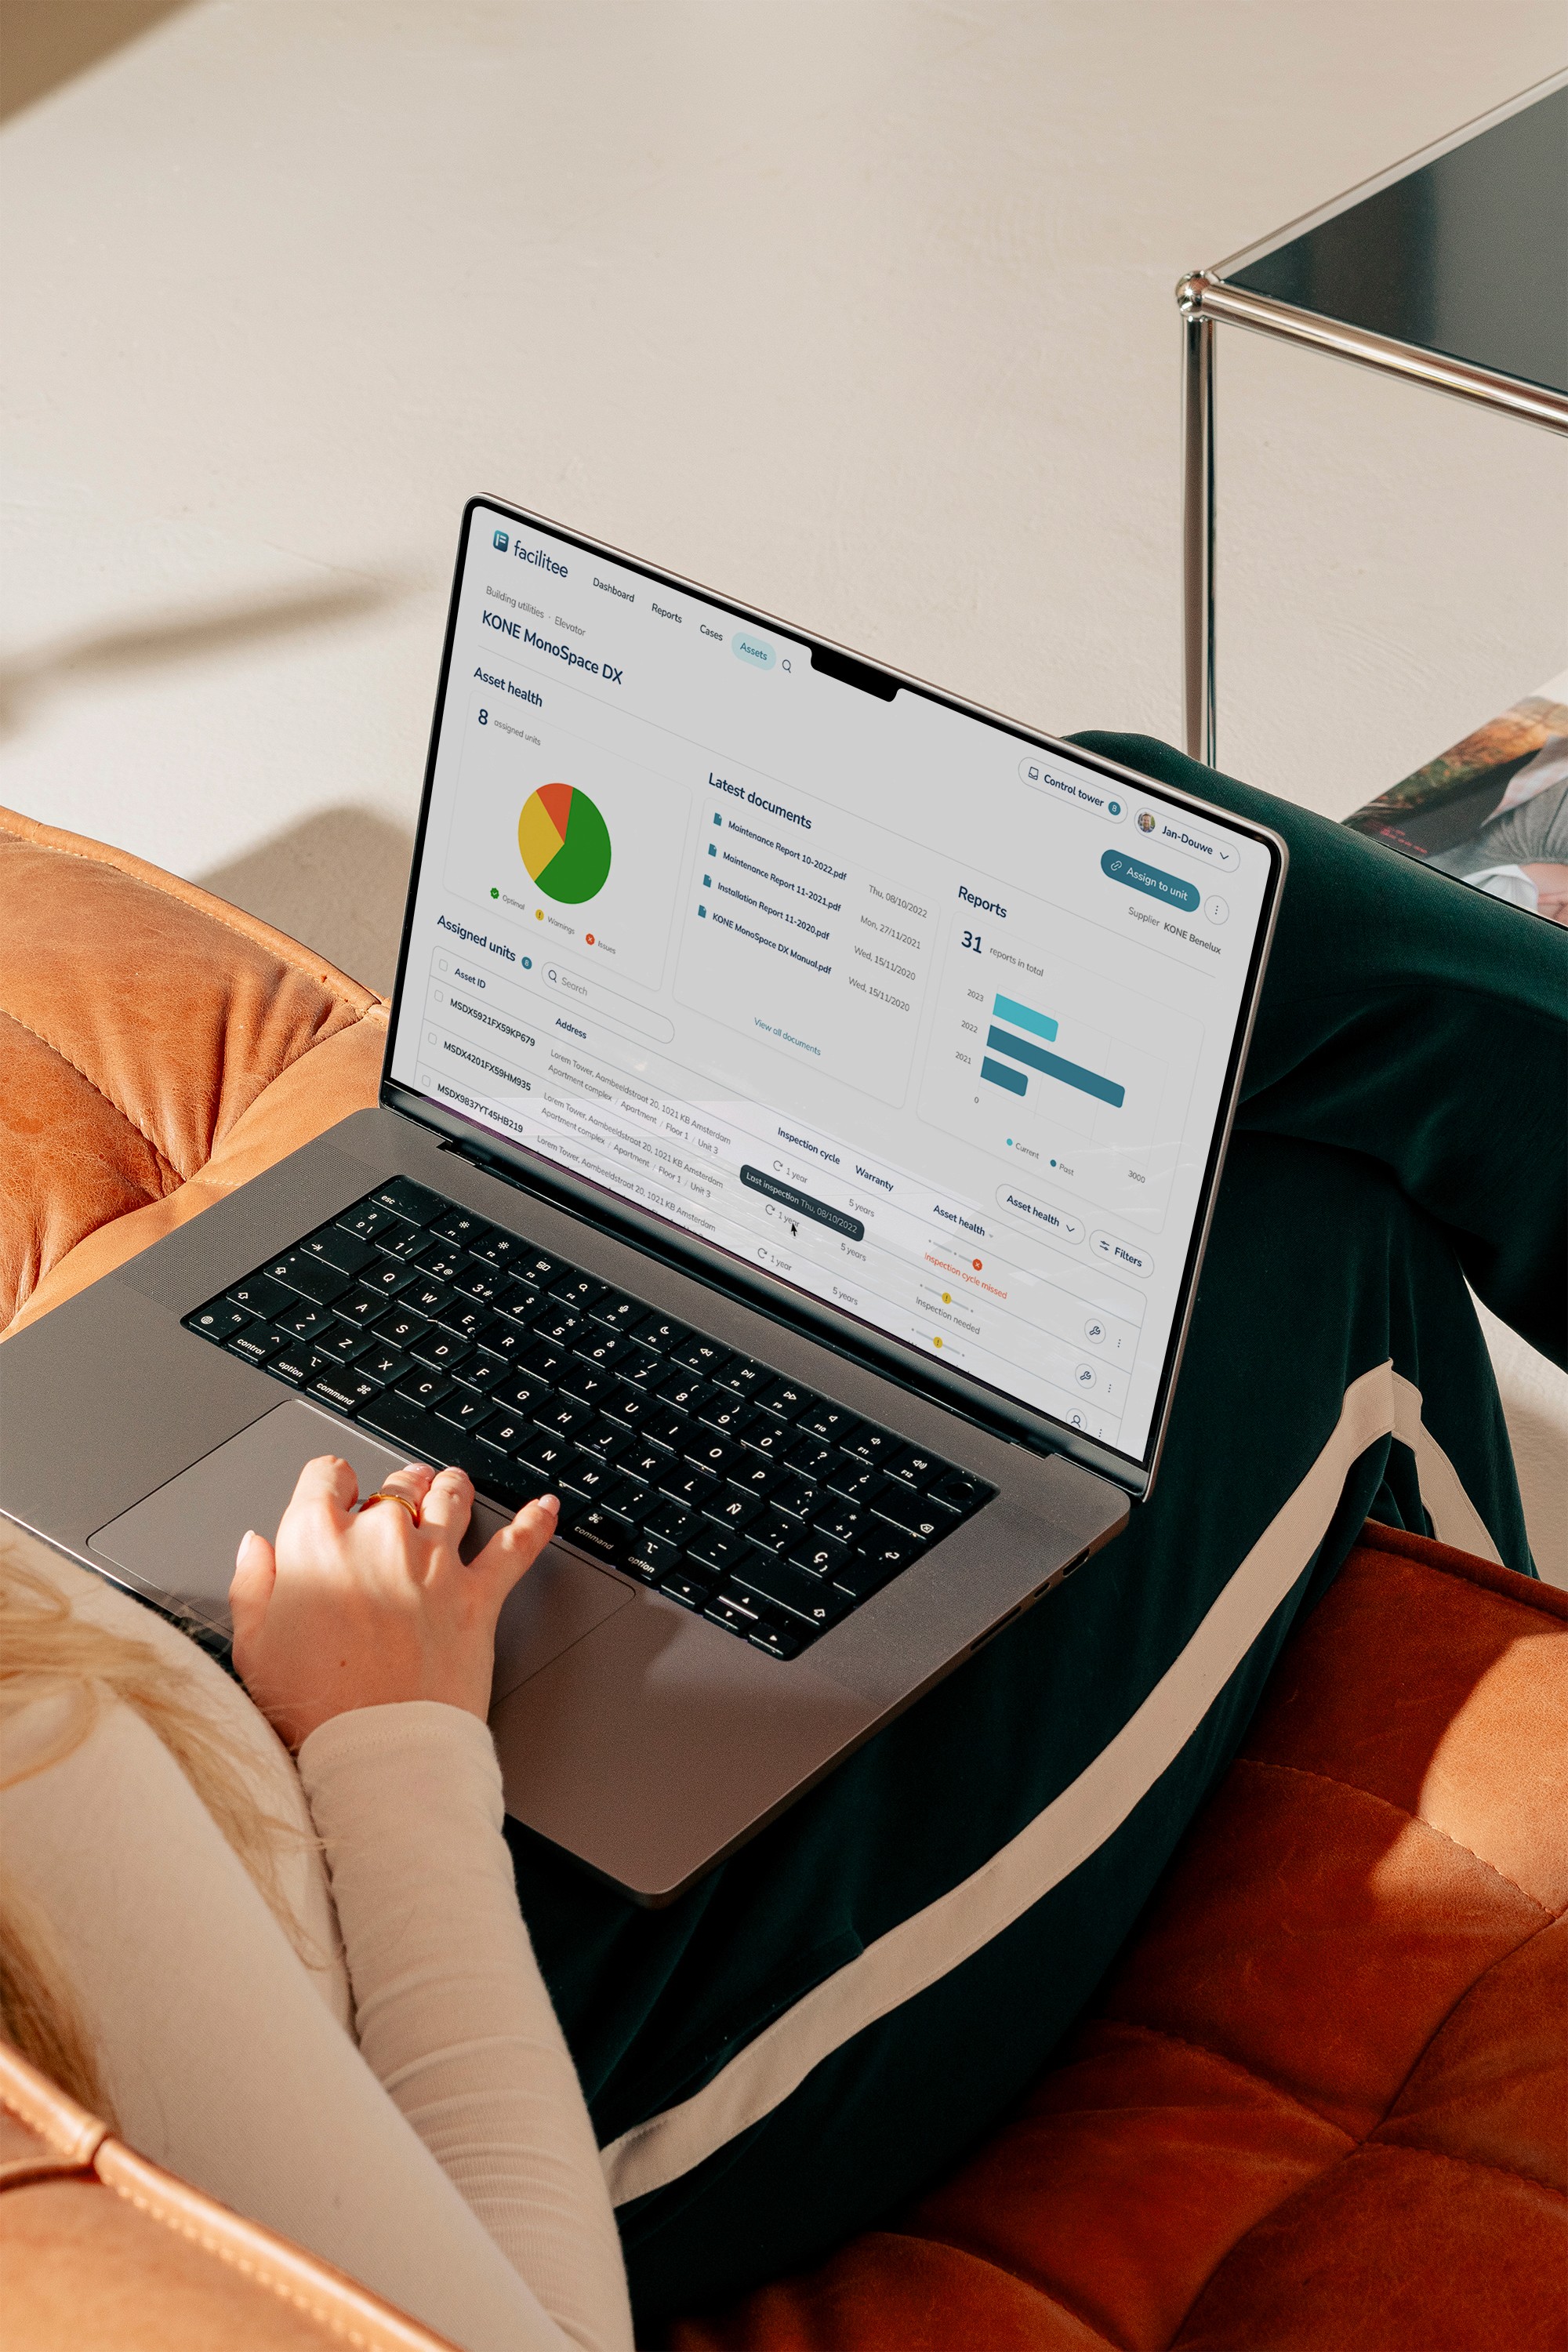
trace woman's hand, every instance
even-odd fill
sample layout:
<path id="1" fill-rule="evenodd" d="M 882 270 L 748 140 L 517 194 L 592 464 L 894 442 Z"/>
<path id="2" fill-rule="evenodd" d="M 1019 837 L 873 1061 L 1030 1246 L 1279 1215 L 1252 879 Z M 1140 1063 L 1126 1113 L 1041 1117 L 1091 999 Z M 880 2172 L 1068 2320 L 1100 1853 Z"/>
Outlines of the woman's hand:
<path id="1" fill-rule="evenodd" d="M 487 1717 L 493 1666 L 495 1627 L 502 1602 L 555 1532 L 559 1505 L 552 1495 L 527 1506 L 468 1565 L 458 1556 L 473 1503 L 473 1485 L 463 1472 L 409 1465 L 383 1479 L 382 1491 L 409 1502 L 382 1500 L 360 1513 L 356 1476 L 347 1461 L 322 1456 L 305 1465 L 272 1544 L 252 1530 L 242 1539 L 230 1591 L 236 1668 L 247 1691 L 292 1749 L 326 1720 L 354 1709 L 416 1699 L 437 1700 Z"/>

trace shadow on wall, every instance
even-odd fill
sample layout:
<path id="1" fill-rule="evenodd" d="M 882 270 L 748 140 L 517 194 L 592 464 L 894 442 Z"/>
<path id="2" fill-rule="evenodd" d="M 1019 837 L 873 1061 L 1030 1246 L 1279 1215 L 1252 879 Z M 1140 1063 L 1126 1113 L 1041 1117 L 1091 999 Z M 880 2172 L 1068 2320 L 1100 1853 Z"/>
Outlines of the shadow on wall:
<path id="1" fill-rule="evenodd" d="M 187 0 L 0 0 L 0 120 L 5 120 L 98 63 L 100 59 L 187 5 Z"/>
<path id="2" fill-rule="evenodd" d="M 200 886 L 302 941 L 363 984 L 389 996 L 393 986 L 413 848 L 413 833 L 375 812 L 347 805 L 313 814 L 258 846 L 195 878 Z"/>
<path id="3" fill-rule="evenodd" d="M 206 656 L 353 619 L 388 604 L 407 592 L 398 581 L 356 579 L 242 602 L 171 612 L 122 626 L 64 638 L 0 658 L 0 735 L 13 732 L 26 721 L 33 704 L 63 686 Z"/>

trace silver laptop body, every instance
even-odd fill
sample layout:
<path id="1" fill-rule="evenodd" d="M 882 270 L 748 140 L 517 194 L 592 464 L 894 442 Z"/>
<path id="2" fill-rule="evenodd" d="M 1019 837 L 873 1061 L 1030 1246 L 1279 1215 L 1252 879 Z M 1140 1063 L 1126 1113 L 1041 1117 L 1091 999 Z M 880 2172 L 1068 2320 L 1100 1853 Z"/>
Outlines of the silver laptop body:
<path id="1" fill-rule="evenodd" d="M 838 1589 L 826 1631 L 799 1622 L 799 1578 L 745 1538 L 763 1630 L 702 1582 L 657 1581 L 569 1538 L 552 1544 L 502 1613 L 491 1716 L 510 1814 L 641 1904 L 669 1902 L 1113 1538 L 1153 1479 L 1283 878 L 1278 836 L 489 498 L 465 510 L 380 1107 L 356 1113 L 0 1348 L 0 1510 L 81 1563 L 222 1637 L 233 1558 L 247 1528 L 274 1528 L 304 1461 L 330 1451 L 351 1460 L 366 1492 L 410 1453 L 326 1380 L 295 1391 L 186 1322 L 399 1179 L 647 1315 L 643 1329 L 694 1332 L 775 1397 L 824 1399 L 892 1464 L 934 1461 L 968 1513 L 850 1607 Z M 877 1472 L 858 1524 L 901 1546 L 908 1497 Z M 465 1438 L 482 1541 L 513 1492 Z M 816 1489 L 784 1471 L 792 1509 Z"/>

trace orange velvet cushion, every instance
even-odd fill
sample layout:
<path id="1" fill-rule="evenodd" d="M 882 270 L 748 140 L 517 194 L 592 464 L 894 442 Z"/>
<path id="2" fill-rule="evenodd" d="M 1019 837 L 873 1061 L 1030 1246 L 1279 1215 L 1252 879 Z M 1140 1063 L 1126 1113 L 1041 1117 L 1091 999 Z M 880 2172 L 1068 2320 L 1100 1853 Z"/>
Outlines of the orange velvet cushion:
<path id="1" fill-rule="evenodd" d="M 384 1011 L 376 996 L 268 926 L 129 855 L 0 810 L 0 1334 L 46 1310 L 352 1110 L 375 1100 L 384 1035 Z"/>
<path id="2" fill-rule="evenodd" d="M 1568 2342 L 1568 1596 L 1422 1539 L 1369 1526 L 1333 1589 L 1291 1641 L 1244 1749 L 1200 1816 L 1095 2009 L 1012 2120 L 944 2186 L 825 2265 L 674 2331 L 678 2352 L 1527 2352 Z"/>

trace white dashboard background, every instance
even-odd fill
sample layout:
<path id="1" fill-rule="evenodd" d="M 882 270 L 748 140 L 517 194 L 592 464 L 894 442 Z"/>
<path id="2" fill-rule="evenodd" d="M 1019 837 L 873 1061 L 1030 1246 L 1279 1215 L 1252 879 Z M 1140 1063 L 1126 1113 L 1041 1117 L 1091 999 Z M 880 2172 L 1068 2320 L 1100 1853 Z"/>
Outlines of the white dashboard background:
<path id="1" fill-rule="evenodd" d="M 468 493 L 488 488 L 1057 732 L 1090 725 L 1178 735 L 1177 275 L 1244 244 L 1558 68 L 1563 42 L 1559 0 L 604 0 L 582 9 L 504 0 L 196 0 L 11 113 L 0 130 L 1 467 L 7 534 L 0 594 L 0 797 L 36 816 L 121 844 L 283 925 L 374 986 L 389 986 L 458 514 Z M 1232 331 L 1220 345 L 1221 758 L 1231 772 L 1337 817 L 1568 663 L 1568 447 L 1542 434 Z M 1568 1582 L 1568 1381 L 1490 1325 L 1541 1565 Z M 52 0 L 54 39 L 95 0 Z"/>

